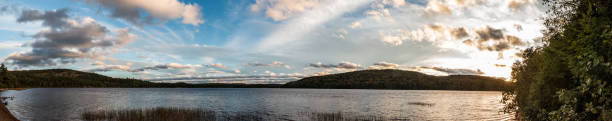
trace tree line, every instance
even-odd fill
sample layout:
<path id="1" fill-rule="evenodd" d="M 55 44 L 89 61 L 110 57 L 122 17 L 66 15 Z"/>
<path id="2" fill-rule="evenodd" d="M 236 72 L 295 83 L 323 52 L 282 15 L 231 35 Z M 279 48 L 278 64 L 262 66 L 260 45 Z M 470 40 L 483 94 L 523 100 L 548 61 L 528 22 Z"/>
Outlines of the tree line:
<path id="1" fill-rule="evenodd" d="M 510 84 L 502 79 L 488 77 L 468 75 L 434 76 L 423 74 L 418 72 L 395 70 L 367 70 L 322 76 L 309 77 L 296 81 L 285 84 L 235 84 L 213 83 L 196 84 L 184 83 L 155 83 L 136 79 L 122 78 L 113 78 L 97 74 L 65 69 L 32 70 L 20 71 L 7 71 L 6 67 L 2 67 L 0 85 L 1 88 L 51 88 L 55 87 L 59 88 L 72 87 L 78 88 L 85 87 L 110 87 L 133 88 L 235 88 L 326 88 L 349 89 L 399 89 L 422 90 L 499 90 Z"/>
<path id="2" fill-rule="evenodd" d="M 123 78 L 114 78 L 92 73 L 78 71 L 67 69 L 30 70 L 22 71 L 8 71 L 3 63 L 0 68 L 0 88 L 60 88 L 73 87 L 77 88 L 88 87 L 109 87 L 132 88 L 209 88 L 277 88 L 281 86 L 280 84 L 229 84 L 213 83 L 199 84 L 177 83 L 154 83 L 137 79 Z"/>
<path id="3" fill-rule="evenodd" d="M 461 75 L 439 76 L 434 76 L 412 71 L 386 69 L 384 70 L 366 70 L 320 76 L 309 77 L 296 81 L 287 83 L 282 87 L 295 88 L 324 88 L 347 89 L 395 89 L 418 90 L 470 90 L 493 91 L 500 91 L 511 84 L 508 82 L 504 81 L 504 79 L 474 75 Z"/>
<path id="4" fill-rule="evenodd" d="M 539 40 L 543 45 L 524 50 L 521 55 L 524 59 L 515 63 L 512 67 L 512 74 L 513 86 L 503 92 L 503 101 L 506 105 L 504 112 L 516 112 L 518 120 L 540 120 L 544 121 L 551 120 L 567 121 L 574 120 L 612 120 L 612 85 L 611 87 L 612 77 L 612 1 L 608 0 L 542 0 L 543 4 L 549 9 L 545 18 L 545 23 L 546 28 L 543 32 L 544 36 Z"/>

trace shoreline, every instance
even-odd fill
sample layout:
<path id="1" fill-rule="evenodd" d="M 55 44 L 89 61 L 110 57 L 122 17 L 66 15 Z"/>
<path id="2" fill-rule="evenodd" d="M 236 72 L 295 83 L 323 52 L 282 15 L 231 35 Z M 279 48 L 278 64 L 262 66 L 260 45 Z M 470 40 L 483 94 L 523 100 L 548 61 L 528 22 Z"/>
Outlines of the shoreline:
<path id="1" fill-rule="evenodd" d="M 6 108 L 4 104 L 0 104 L 0 121 L 19 121 L 15 116 L 14 118 L 14 114 L 13 116 L 10 111 Z M 5 90 L 23 90 L 26 88 L 20 88 L 18 89 L 0 89 L 0 93 L 1 92 Z M 3 101 L 0 97 L 0 102 L 4 102 Z"/>

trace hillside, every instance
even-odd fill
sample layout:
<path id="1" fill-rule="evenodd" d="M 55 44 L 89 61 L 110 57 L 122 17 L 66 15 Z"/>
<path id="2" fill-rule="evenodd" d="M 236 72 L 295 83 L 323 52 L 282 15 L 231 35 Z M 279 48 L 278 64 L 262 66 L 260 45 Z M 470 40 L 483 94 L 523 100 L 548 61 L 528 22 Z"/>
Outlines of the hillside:
<path id="1" fill-rule="evenodd" d="M 2 81 L 0 86 L 3 85 L 10 88 L 24 88 L 47 87 L 144 87 L 152 84 L 152 83 L 139 80 L 135 79 L 130 79 L 114 78 L 101 75 L 97 74 L 78 71 L 66 69 L 51 69 L 47 70 L 37 70 L 15 71 L 10 71 L 10 79 Z"/>
<path id="2" fill-rule="evenodd" d="M 287 83 L 282 87 L 291 88 L 327 88 L 350 89 L 397 89 L 420 90 L 500 90 L 509 85 L 509 82 L 506 82 L 502 79 L 481 76 L 469 75 L 434 76 L 412 71 L 392 70 L 364 70 L 359 71 L 321 76 L 308 77 L 297 81 Z"/>
<path id="3" fill-rule="evenodd" d="M 176 83 L 154 83 L 135 79 L 113 78 L 98 74 L 66 69 L 51 69 L 47 70 L 38 70 L 16 71 L 10 71 L 9 76 L 5 79 L 0 79 L 0 87 L 5 88 L 38 88 L 59 87 L 63 88 L 70 87 L 75 87 L 79 88 L 84 87 L 113 87 L 136 88 L 154 88 L 158 87 L 165 88 L 178 88 L 176 87 L 185 88 L 277 88 L 281 86 L 280 84 L 220 84 L 216 83 L 198 84 Z"/>
<path id="4" fill-rule="evenodd" d="M 47 70 L 9 71 L 10 75 L 7 79 L 0 80 L 0 87 L 7 88 L 30 88 L 53 87 L 112 87 L 141 88 L 164 87 L 173 88 L 177 87 L 186 88 L 277 88 L 281 87 L 290 88 L 327 88 L 350 89 L 399 89 L 422 90 L 500 90 L 507 84 L 504 80 L 488 77 L 469 75 L 435 76 L 427 75 L 419 72 L 395 70 L 367 70 L 321 76 L 308 77 L 297 81 L 290 82 L 284 85 L 278 84 L 221 84 L 217 83 L 199 84 L 175 83 L 154 83 L 135 79 L 113 78 L 98 74 L 66 69 L 50 69 Z"/>

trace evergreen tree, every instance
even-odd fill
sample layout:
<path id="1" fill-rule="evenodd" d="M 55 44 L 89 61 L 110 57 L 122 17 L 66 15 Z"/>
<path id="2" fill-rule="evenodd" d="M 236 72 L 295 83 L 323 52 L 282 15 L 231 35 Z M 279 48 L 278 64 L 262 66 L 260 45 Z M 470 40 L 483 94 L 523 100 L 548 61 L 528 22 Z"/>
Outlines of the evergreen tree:
<path id="1" fill-rule="evenodd" d="M 6 66 L 2 63 L 1 65 L 0 63 L 0 81 L 4 81 L 8 80 L 9 76 L 8 74 L 8 70 Z"/>

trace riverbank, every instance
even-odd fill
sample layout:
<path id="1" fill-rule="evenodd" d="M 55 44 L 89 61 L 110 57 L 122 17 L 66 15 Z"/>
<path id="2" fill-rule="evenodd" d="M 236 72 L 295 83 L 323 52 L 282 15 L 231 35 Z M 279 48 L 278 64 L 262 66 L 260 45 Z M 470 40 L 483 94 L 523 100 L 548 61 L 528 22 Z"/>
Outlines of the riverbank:
<path id="1" fill-rule="evenodd" d="M 0 121 L 20 121 L 17 118 L 12 115 L 10 111 L 6 108 L 4 104 L 0 104 Z M 21 89 L 0 89 L 0 93 L 1 92 L 5 90 L 23 90 L 23 88 L 19 88 Z M 3 102 L 2 98 L 0 98 L 0 102 Z"/>

